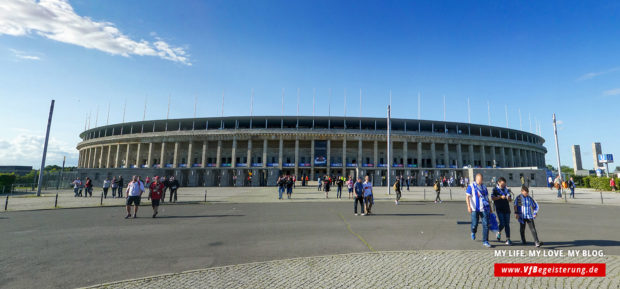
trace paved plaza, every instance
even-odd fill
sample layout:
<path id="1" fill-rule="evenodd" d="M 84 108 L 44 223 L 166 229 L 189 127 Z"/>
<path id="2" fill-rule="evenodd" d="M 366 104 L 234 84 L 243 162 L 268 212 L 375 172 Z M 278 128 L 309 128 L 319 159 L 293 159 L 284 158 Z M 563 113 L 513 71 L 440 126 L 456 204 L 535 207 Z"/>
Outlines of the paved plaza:
<path id="1" fill-rule="evenodd" d="M 160 218 L 152 219 L 148 201 L 140 210 L 138 219 L 123 219 L 123 208 L 118 206 L 48 210 L 12 211 L 0 214 L 0 233 L 3 237 L 0 282 L 0 288 L 69 288 L 89 286 L 162 288 L 174 283 L 178 288 L 197 287 L 219 288 L 294 287 L 320 288 L 350 287 L 357 283 L 363 288 L 390 287 L 458 287 L 465 284 L 480 288 L 489 286 L 559 288 L 618 288 L 619 273 L 620 239 L 616 221 L 617 207 L 609 205 L 542 203 L 537 225 L 544 250 L 555 249 L 603 250 L 605 257 L 509 260 L 493 256 L 494 250 L 509 248 L 491 238 L 494 249 L 484 249 L 479 241 L 469 239 L 470 219 L 463 201 L 445 202 L 441 204 L 408 200 L 397 206 L 385 196 L 378 195 L 374 216 L 354 216 L 351 200 L 326 200 L 307 190 L 298 190 L 294 197 L 307 200 L 238 202 L 218 200 L 215 192 L 206 203 L 164 204 L 160 209 Z M 492 278 L 492 263 L 503 262 L 584 262 L 607 263 L 607 278 Z M 518 240 L 518 224 L 512 219 L 512 240 Z M 517 245 L 509 249 L 534 249 L 534 247 Z M 477 272 L 475 278 L 466 272 Z"/>
<path id="2" fill-rule="evenodd" d="M 102 188 L 94 188 L 93 197 L 85 198 L 75 198 L 72 190 L 51 190 L 43 191 L 42 197 L 36 197 L 32 193 L 10 194 L 7 207 L 8 211 L 49 209 L 60 208 L 94 207 L 103 206 L 124 206 L 125 199 L 113 199 L 110 191 L 107 198 L 102 199 Z M 207 201 L 213 203 L 264 203 L 277 202 L 277 187 L 188 187 L 178 189 L 178 202 L 183 203 L 205 202 L 205 192 Z M 576 199 L 567 199 L 568 204 L 577 204 L 600 205 L 602 197 L 604 205 L 611 205 L 620 206 L 620 193 L 606 192 L 601 192 L 590 189 L 576 189 Z M 299 186 L 294 190 L 293 199 L 285 202 L 335 202 L 336 191 L 334 186 L 329 194 L 329 199 L 325 199 L 324 193 L 317 191 L 316 182 L 311 182 L 310 186 L 303 187 Z M 404 201 L 434 201 L 435 193 L 431 187 L 410 187 L 410 191 L 404 189 L 402 197 Z M 564 199 L 560 200 L 556 198 L 557 191 L 544 187 L 532 188 L 535 199 L 542 203 L 564 203 Z M 441 196 L 442 200 L 464 202 L 465 194 L 465 188 L 455 187 L 442 189 Z M 376 194 L 375 199 L 379 201 L 394 200 L 394 193 L 388 197 L 386 187 L 375 187 Z M 514 194 L 519 194 L 519 188 L 512 187 Z M 3 206 L 6 199 L 6 195 L 2 195 L 1 203 Z M 346 188 L 343 194 L 347 198 Z M 58 201 L 56 202 L 56 193 L 58 193 Z"/>

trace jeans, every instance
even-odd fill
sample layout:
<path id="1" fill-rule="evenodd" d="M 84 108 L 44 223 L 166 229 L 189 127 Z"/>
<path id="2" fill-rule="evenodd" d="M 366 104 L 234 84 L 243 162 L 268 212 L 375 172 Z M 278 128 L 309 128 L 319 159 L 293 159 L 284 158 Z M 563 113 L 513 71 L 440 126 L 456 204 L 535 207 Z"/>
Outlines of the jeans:
<path id="1" fill-rule="evenodd" d="M 396 192 L 396 201 L 399 201 L 401 198 L 401 191 L 399 190 L 397 191 Z"/>
<path id="2" fill-rule="evenodd" d="M 171 187 L 170 192 L 170 196 L 169 198 L 171 203 L 173 200 L 173 196 L 174 198 L 175 203 L 177 200 L 177 189 L 172 189 Z"/>
<path id="3" fill-rule="evenodd" d="M 77 197 L 78 196 L 79 188 L 74 188 L 74 197 Z"/>
<path id="4" fill-rule="evenodd" d="M 364 206 L 364 199 L 365 198 L 356 196 L 354 202 L 354 213 L 357 214 L 357 205 L 359 202 L 360 206 L 361 213 L 365 213 Z"/>
<path id="5" fill-rule="evenodd" d="M 107 198 L 107 194 L 108 194 L 109 187 L 105 187 L 107 188 L 103 188 L 104 199 L 105 198 Z"/>
<path id="6" fill-rule="evenodd" d="M 436 191 L 436 197 L 435 202 L 440 201 L 441 203 L 440 195 L 440 191 L 438 191 L 440 190 Z"/>
<path id="7" fill-rule="evenodd" d="M 523 223 L 520 223 L 520 233 L 522 242 L 525 243 L 525 229 L 526 223 L 529 227 L 531 232 L 536 243 L 539 243 L 539 239 L 538 238 L 537 233 L 534 222 L 534 219 L 523 219 Z"/>
<path id="8" fill-rule="evenodd" d="M 510 224 L 510 213 L 501 213 L 497 212 L 497 216 L 499 221 L 499 228 L 498 232 L 501 232 L 504 228 L 507 239 L 510 239 L 510 227 L 509 222 Z"/>
<path id="9" fill-rule="evenodd" d="M 115 197 L 116 196 L 117 188 L 116 187 L 112 187 L 112 197 Z"/>
<path id="10" fill-rule="evenodd" d="M 561 188 L 559 188 L 557 192 L 557 197 L 559 198 L 563 197 L 562 196 Z"/>
<path id="11" fill-rule="evenodd" d="M 278 189 L 279 199 L 282 199 L 283 194 L 285 190 L 285 188 L 283 187 L 279 187 Z"/>
<path id="12" fill-rule="evenodd" d="M 575 189 L 573 188 L 569 189 L 571 190 L 570 197 L 573 198 L 574 198 Z"/>
<path id="13" fill-rule="evenodd" d="M 342 191 L 342 187 L 340 186 L 338 186 L 337 189 L 337 198 L 341 198 Z"/>
<path id="14" fill-rule="evenodd" d="M 478 225 L 480 217 L 482 220 L 482 234 L 483 242 L 488 242 L 489 224 L 489 212 L 485 210 L 483 211 L 472 211 L 471 216 L 471 231 L 474 235 L 477 231 L 477 230 Z"/>

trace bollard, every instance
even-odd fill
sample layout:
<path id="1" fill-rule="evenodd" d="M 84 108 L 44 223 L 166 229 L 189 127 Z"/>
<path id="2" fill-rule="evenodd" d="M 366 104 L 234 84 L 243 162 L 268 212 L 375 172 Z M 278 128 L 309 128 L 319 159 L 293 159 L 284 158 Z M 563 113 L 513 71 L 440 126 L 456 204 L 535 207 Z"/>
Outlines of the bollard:
<path id="1" fill-rule="evenodd" d="M 426 200 L 426 191 L 424 187 L 424 200 Z"/>
<path id="2" fill-rule="evenodd" d="M 533 199 L 534 197 L 534 191 L 532 188 L 531 193 Z"/>
<path id="3" fill-rule="evenodd" d="M 603 204 L 603 202 L 602 189 L 600 192 L 601 204 Z"/>
<path id="4" fill-rule="evenodd" d="M 55 203 L 54 207 L 57 208 L 58 197 L 58 193 L 56 193 L 55 202 Z"/>
<path id="5" fill-rule="evenodd" d="M 102 206 L 103 202 L 103 192 L 101 193 L 100 206 Z"/>
<path id="6" fill-rule="evenodd" d="M 207 200 L 207 191 L 205 188 L 204 200 L 205 204 Z"/>
<path id="7" fill-rule="evenodd" d="M 8 202 L 9 196 L 7 195 L 6 197 L 4 210 L 6 211 L 8 206 Z"/>

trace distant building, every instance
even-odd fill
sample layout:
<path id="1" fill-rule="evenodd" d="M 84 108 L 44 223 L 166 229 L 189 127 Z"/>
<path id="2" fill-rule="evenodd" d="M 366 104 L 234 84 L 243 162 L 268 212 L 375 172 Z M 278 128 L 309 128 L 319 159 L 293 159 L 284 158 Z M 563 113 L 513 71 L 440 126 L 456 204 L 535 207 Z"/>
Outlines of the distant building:
<path id="1" fill-rule="evenodd" d="M 592 145 L 593 159 L 594 168 L 592 169 L 596 170 L 604 166 L 598 161 L 598 155 L 603 153 L 602 152 L 601 143 L 597 142 L 594 142 Z"/>
<path id="2" fill-rule="evenodd" d="M 0 173 L 14 173 L 17 175 L 25 175 L 31 172 L 32 170 L 32 166 L 0 166 Z"/>
<path id="3" fill-rule="evenodd" d="M 572 146 L 573 162 L 574 172 L 576 175 L 578 171 L 583 170 L 582 163 L 580 147 L 579 145 L 574 145 Z"/>

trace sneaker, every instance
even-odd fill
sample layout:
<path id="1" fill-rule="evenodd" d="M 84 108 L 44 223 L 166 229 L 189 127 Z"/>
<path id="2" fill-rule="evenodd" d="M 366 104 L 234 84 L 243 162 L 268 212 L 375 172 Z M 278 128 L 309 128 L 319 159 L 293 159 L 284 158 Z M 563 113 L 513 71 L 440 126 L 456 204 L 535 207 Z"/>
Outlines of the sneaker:
<path id="1" fill-rule="evenodd" d="M 367 214 L 363 213 L 362 212 L 361 216 L 365 216 Z"/>
<path id="2" fill-rule="evenodd" d="M 439 202 L 442 203 L 441 199 Z"/>
<path id="3" fill-rule="evenodd" d="M 496 235 L 496 236 L 498 243 L 501 239 L 501 234 L 499 231 Z"/>
<path id="4" fill-rule="evenodd" d="M 475 233 L 471 233 L 471 239 L 474 240 L 475 240 Z"/>
<path id="5" fill-rule="evenodd" d="M 487 248 L 491 248 L 492 246 L 488 243 L 490 242 L 483 242 L 483 246 Z"/>
<path id="6" fill-rule="evenodd" d="M 398 201 L 395 201 L 395 204 L 398 205 Z"/>
<path id="7" fill-rule="evenodd" d="M 127 219 L 131 217 L 131 214 L 127 214 L 129 215 L 126 215 L 125 219 Z"/>
<path id="8" fill-rule="evenodd" d="M 437 203 L 437 201 L 434 201 L 434 203 Z"/>
<path id="9" fill-rule="evenodd" d="M 360 214 L 356 213 L 355 212 L 355 216 L 358 216 Z"/>
<path id="10" fill-rule="evenodd" d="M 137 218 L 137 215 L 134 215 L 133 218 Z"/>
<path id="11" fill-rule="evenodd" d="M 512 244 L 511 240 L 508 239 L 505 244 L 509 246 L 513 245 Z"/>
<path id="12" fill-rule="evenodd" d="M 152 218 L 155 218 L 156 216 L 155 212 L 152 216 Z"/>

